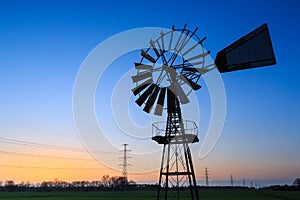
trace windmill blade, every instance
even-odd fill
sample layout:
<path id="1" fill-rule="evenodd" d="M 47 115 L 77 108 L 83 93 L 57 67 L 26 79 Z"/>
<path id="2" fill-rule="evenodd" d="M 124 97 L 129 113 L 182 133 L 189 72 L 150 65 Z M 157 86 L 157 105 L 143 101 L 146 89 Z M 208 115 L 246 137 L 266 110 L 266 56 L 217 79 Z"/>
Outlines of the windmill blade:
<path id="1" fill-rule="evenodd" d="M 199 44 L 201 44 L 206 40 L 206 36 L 202 38 L 199 42 Z"/>
<path id="2" fill-rule="evenodd" d="M 208 55 L 209 55 L 210 51 L 206 51 L 208 52 L 205 52 L 201 54 L 194 56 L 188 59 L 184 60 L 184 62 L 189 62 L 196 59 L 202 58 Z"/>
<path id="3" fill-rule="evenodd" d="M 183 57 L 195 48 L 203 43 L 204 40 L 206 40 L 206 37 L 205 37 L 202 39 L 197 43 L 191 47 L 182 54 L 182 58 Z"/>
<path id="4" fill-rule="evenodd" d="M 191 47 L 182 54 L 183 57 L 195 48 L 199 45 L 201 44 L 197 43 Z"/>
<path id="5" fill-rule="evenodd" d="M 181 33 L 180 33 L 178 38 L 177 39 L 176 46 L 175 44 L 174 51 L 167 61 L 168 65 L 172 66 L 175 61 L 177 57 L 179 52 L 180 52 L 180 46 L 186 41 L 187 35 L 185 34 L 184 33 L 186 29 L 184 28 L 186 28 L 186 24 L 185 24 L 183 29 L 181 31 Z M 181 39 L 183 35 L 185 36 L 183 37 L 185 38 Z M 178 47 L 179 44 L 179 49 Z"/>
<path id="6" fill-rule="evenodd" d="M 197 32 L 198 28 L 194 28 L 196 29 L 190 34 L 192 35 L 189 35 L 190 32 L 185 36 L 189 38 L 185 41 L 186 40 L 184 40 L 181 45 L 179 49 L 179 52 L 181 52 L 183 48 L 187 45 L 190 40 L 195 34 Z"/>
<path id="7" fill-rule="evenodd" d="M 181 31 L 181 32 L 177 40 L 176 44 L 174 48 L 175 50 L 178 49 L 178 44 L 179 46 L 180 42 L 182 42 L 181 38 L 183 34 L 186 29 L 187 24 L 185 24 L 182 30 Z M 185 41 L 184 39 L 183 41 Z"/>
<path id="8" fill-rule="evenodd" d="M 199 90 L 201 87 L 199 84 L 193 81 L 189 78 L 183 75 L 181 76 L 183 77 L 182 80 L 183 80 L 194 90 Z"/>
<path id="9" fill-rule="evenodd" d="M 165 50 L 164 39 L 164 34 L 162 30 L 160 34 L 161 35 L 162 49 L 163 50 Z"/>
<path id="10" fill-rule="evenodd" d="M 177 79 L 173 77 L 173 79 L 171 76 L 172 81 L 171 85 L 167 88 L 170 89 L 177 97 L 178 95 L 178 97 L 180 101 L 180 103 L 185 104 L 189 103 L 189 100 L 187 96 L 181 87 L 180 84 L 179 84 Z"/>
<path id="11" fill-rule="evenodd" d="M 151 77 L 152 79 L 152 73 L 150 72 L 142 72 L 144 73 L 140 73 L 136 75 L 131 77 L 134 83 L 136 83 L 137 82 Z"/>
<path id="12" fill-rule="evenodd" d="M 159 42 L 159 40 L 156 40 L 156 43 L 158 47 L 158 50 L 156 47 L 156 51 L 157 50 L 161 53 L 158 55 L 157 56 L 162 58 L 163 64 L 167 64 L 167 62 L 166 58 L 164 54 L 164 45 L 162 48 Z"/>
<path id="13" fill-rule="evenodd" d="M 140 70 L 152 70 L 153 68 L 153 66 L 152 65 L 148 65 L 139 63 L 135 63 L 135 69 Z"/>
<path id="14" fill-rule="evenodd" d="M 218 52 L 215 61 L 217 67 L 221 73 L 259 67 L 272 65 L 276 64 L 276 62 L 271 40 L 267 24 L 263 24 L 263 25 L 259 27 L 253 31 L 247 34 L 227 47 L 222 50 Z"/>
<path id="15" fill-rule="evenodd" d="M 201 68 L 187 67 L 185 67 L 181 70 L 191 72 L 197 72 L 203 68 Z"/>
<path id="16" fill-rule="evenodd" d="M 150 43 L 150 45 L 154 51 L 157 57 L 160 57 L 160 55 L 155 45 L 153 40 L 151 38 Z"/>
<path id="17" fill-rule="evenodd" d="M 147 60 L 153 63 L 157 62 L 156 61 L 155 59 L 146 52 L 143 50 L 141 50 L 141 56 L 145 57 Z"/>
<path id="18" fill-rule="evenodd" d="M 189 67 L 193 68 L 198 65 L 203 65 L 203 61 L 198 62 L 188 63 L 180 64 L 182 63 L 171 66 L 175 69 L 182 69 L 189 68 Z"/>
<path id="19" fill-rule="evenodd" d="M 196 62 L 190 63 L 192 66 L 201 65 L 203 64 L 203 61 L 198 61 L 200 62 Z"/>
<path id="20" fill-rule="evenodd" d="M 200 73 L 202 75 L 210 71 L 211 69 L 203 67 L 201 68 L 187 67 L 185 67 L 181 70 L 188 72 L 196 73 Z"/>
<path id="21" fill-rule="evenodd" d="M 160 116 L 162 116 L 163 109 L 165 96 L 166 90 L 166 88 L 161 88 L 157 103 L 154 114 Z"/>
<path id="22" fill-rule="evenodd" d="M 199 90 L 201 87 L 198 83 L 193 81 L 191 78 L 184 74 L 185 75 L 180 75 L 180 78 L 194 90 Z"/>
<path id="23" fill-rule="evenodd" d="M 143 110 L 148 113 L 149 113 L 154 104 L 155 101 L 158 95 L 158 93 L 160 89 L 160 87 L 158 85 L 154 84 L 155 86 L 155 88 L 153 92 L 148 99 L 145 106 Z"/>
<path id="24" fill-rule="evenodd" d="M 150 87 L 148 87 L 144 93 L 135 101 L 139 106 L 141 106 L 151 94 L 154 88 L 155 88 L 155 84 L 151 84 Z"/>
<path id="25" fill-rule="evenodd" d="M 135 96 L 145 89 L 147 87 L 153 82 L 153 79 L 151 78 L 147 80 L 141 84 L 136 87 L 132 89 L 132 91 Z"/>
<path id="26" fill-rule="evenodd" d="M 174 31 L 174 27 L 173 25 L 170 38 L 168 50 L 170 50 L 172 47 L 172 43 Z"/>

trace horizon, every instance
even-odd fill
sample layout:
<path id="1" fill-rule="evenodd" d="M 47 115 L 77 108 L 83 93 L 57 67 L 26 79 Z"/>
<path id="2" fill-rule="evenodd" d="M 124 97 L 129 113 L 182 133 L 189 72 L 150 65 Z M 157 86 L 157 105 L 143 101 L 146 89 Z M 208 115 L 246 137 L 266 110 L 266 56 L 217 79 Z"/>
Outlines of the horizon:
<path id="1" fill-rule="evenodd" d="M 209 180 L 209 186 L 206 186 L 205 179 L 201 180 L 197 180 L 197 186 L 202 187 L 244 187 L 243 182 L 244 180 L 245 182 L 245 188 L 249 188 L 253 187 L 257 189 L 267 187 L 274 186 L 278 185 L 283 186 L 285 185 L 292 186 L 296 178 L 293 180 L 274 180 L 252 179 L 235 179 L 233 183 L 233 186 L 231 186 L 231 182 L 230 177 L 227 179 L 217 179 Z M 15 181 L 15 180 L 0 180 L 0 187 L 5 185 L 5 181 L 14 181 L 14 185 L 24 184 L 22 183 L 32 184 L 36 186 L 44 182 L 66 182 L 70 183 L 78 181 L 86 181 L 90 182 L 97 181 L 104 183 L 101 179 L 81 180 L 76 179 L 72 180 L 62 180 L 58 178 L 56 178 L 52 180 L 45 180 L 33 182 L 28 181 L 24 180 Z M 142 185 L 144 184 L 155 185 L 159 183 L 156 181 L 136 181 L 129 178 L 128 181 L 133 181 L 136 183 Z M 109 176 L 109 178 L 116 177 L 123 177 L 121 176 L 115 175 L 117 176 Z"/>
<path id="2" fill-rule="evenodd" d="M 111 172 L 111 174 L 107 173 L 101 173 L 104 168 L 106 170 L 108 168 L 98 167 L 100 165 L 96 159 L 92 158 L 90 154 L 83 149 L 76 149 L 72 147 L 58 146 L 52 146 L 53 147 L 58 147 L 65 148 L 66 151 L 78 150 L 82 150 L 81 154 L 85 154 L 89 158 L 83 157 L 84 158 L 78 157 L 75 158 L 71 156 L 67 157 L 55 156 L 49 156 L 49 158 L 54 159 L 60 159 L 73 160 L 81 162 L 90 162 L 94 163 L 93 168 L 73 167 L 67 166 L 66 168 L 62 167 L 51 167 L 47 168 L 39 165 L 35 167 L 28 167 L 23 165 L 7 166 L 0 164 L 0 167 L 4 168 L 13 168 L 14 173 L 19 170 L 25 172 L 23 171 L 30 170 L 51 172 L 55 173 L 54 178 L 43 179 L 42 177 L 36 179 L 30 180 L 14 178 L 16 179 L 0 179 L 3 184 L 7 181 L 11 180 L 18 184 L 24 182 L 29 182 L 33 184 L 37 184 L 46 181 L 55 181 L 55 180 L 71 182 L 76 181 L 101 181 L 103 175 L 108 175 L 111 177 L 122 176 L 121 170 L 111 169 L 105 172 Z M 251 182 L 253 183 L 253 187 L 257 188 L 261 187 L 265 187 L 273 185 L 292 185 L 293 181 L 297 178 L 296 176 L 289 179 L 284 180 L 280 179 L 273 179 L 254 177 L 235 177 L 233 172 L 233 174 L 228 174 L 229 177 L 215 178 L 209 174 L 209 182 L 210 186 L 231 186 L 230 175 L 233 175 L 234 182 L 234 186 L 243 186 L 243 179 L 246 183 L 246 187 L 251 187 Z M 132 180 L 139 184 L 157 184 L 157 179 L 159 175 L 159 171 L 142 173 L 132 173 L 129 168 L 128 173 L 128 180 Z M 93 173 L 93 177 L 87 176 L 87 179 L 73 178 L 76 176 L 69 176 L 70 172 L 68 172 L 68 178 L 60 178 L 57 174 L 61 174 L 65 172 L 70 170 L 74 173 L 82 171 L 92 171 L 95 173 L 99 171 L 100 173 L 97 173 L 99 177 L 95 178 Z M 201 173 L 196 173 L 197 180 L 198 186 L 205 186 L 205 179 L 204 166 Z M 34 154 L 18 153 L 15 152 L 14 154 L 18 154 L 22 157 L 27 156 L 34 160 L 41 156 L 42 157 L 46 157 L 47 161 L 47 155 L 43 155 L 35 153 Z M 34 143 L 39 149 L 42 144 L 38 143 Z M 213 171 L 208 168 L 210 174 L 214 174 Z M 17 141 L 21 146 L 24 141 Z M 31 144 L 27 140 L 25 144 Z M 120 152 L 118 156 L 122 156 L 122 152 Z M 10 154 L 10 151 L 5 153 Z M 0 153 L 4 153 L 1 150 Z M 142 176 L 144 178 L 138 178 Z M 5 170 L 2 171 L 5 173 Z M 51 148 L 50 144 L 48 144 Z M 39 174 L 43 172 L 37 173 Z"/>
<path id="3" fill-rule="evenodd" d="M 128 177 L 136 182 L 158 181 L 159 171 L 147 173 L 148 170 L 159 169 L 161 158 L 162 147 L 151 140 L 151 132 L 140 132 L 138 137 L 133 133 L 129 135 L 118 127 L 111 104 L 116 86 L 126 73 L 134 68 L 134 63 L 140 59 L 140 51 L 133 51 L 121 56 L 109 66 L 99 81 L 95 94 L 95 114 L 110 144 L 99 141 L 99 138 L 93 138 L 99 145 L 89 149 L 77 129 L 74 119 L 72 96 L 77 75 L 84 60 L 95 47 L 110 37 L 127 30 L 144 27 L 154 27 L 171 28 L 174 24 L 178 29 L 187 23 L 190 29 L 199 28 L 197 34 L 202 37 L 207 36 L 204 45 L 214 59 L 217 52 L 264 23 L 268 24 L 277 64 L 273 66 L 222 74 L 226 93 L 227 109 L 225 123 L 220 137 L 215 147 L 205 158 L 200 158 L 199 150 L 210 122 L 211 112 L 211 101 L 208 89 L 204 81 L 201 82 L 202 88 L 192 95 L 199 108 L 199 116 L 195 116 L 199 129 L 200 144 L 193 144 L 191 148 L 197 180 L 200 184 L 205 179 L 204 168 L 208 167 L 210 179 L 221 184 L 230 183 L 230 174 L 236 180 L 260 180 L 261 184 L 284 183 L 290 185 L 299 176 L 300 162 L 300 132 L 300 105 L 300 89 L 298 60 L 299 28 L 298 23 L 300 16 L 297 11 L 298 1 L 274 2 L 249 1 L 243 2 L 233 0 L 224 2 L 213 1 L 203 3 L 196 1 L 187 1 L 183 4 L 167 2 L 153 2 L 154 12 L 150 11 L 147 5 L 142 5 L 136 0 L 120 6 L 118 1 L 114 2 L 119 6 L 112 6 L 111 2 L 81 1 L 71 2 L 48 1 L 40 2 L 30 1 L 0 2 L 0 56 L 0 86 L 1 90 L 0 109 L 0 182 L 5 180 L 42 182 L 37 180 L 84 180 L 101 179 L 102 175 L 118 176 L 122 175 L 121 157 L 122 144 L 128 143 L 131 151 L 129 160 Z M 130 115 L 139 128 L 146 126 L 151 120 L 134 102 L 134 97 L 128 101 Z M 190 107 L 185 107 L 184 117 L 194 117 Z M 118 88 L 130 93 L 132 89 L 124 86 Z M 117 103 L 124 101 L 117 99 Z"/>

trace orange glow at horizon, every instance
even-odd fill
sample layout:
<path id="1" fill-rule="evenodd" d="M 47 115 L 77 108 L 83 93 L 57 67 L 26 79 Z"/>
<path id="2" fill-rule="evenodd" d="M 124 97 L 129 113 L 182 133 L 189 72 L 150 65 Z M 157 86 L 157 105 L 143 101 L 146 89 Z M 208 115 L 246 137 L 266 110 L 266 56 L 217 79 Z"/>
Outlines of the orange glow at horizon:
<path id="1" fill-rule="evenodd" d="M 87 152 L 72 152 L 57 150 L 42 149 L 38 148 L 34 150 L 31 148 L 26 147 L 20 148 L 11 148 L 8 144 L 6 148 L 1 148 L 0 161 L 1 159 L 0 168 L 1 172 L 0 181 L 12 180 L 16 182 L 28 182 L 37 183 L 45 181 L 52 181 L 56 179 L 69 182 L 79 180 L 84 180 L 88 181 L 97 180 L 101 180 L 103 175 L 116 176 L 121 175 L 120 171 L 107 167 L 91 157 Z M 19 154 L 14 155 L 2 153 L 5 152 L 18 152 Z M 40 156 L 33 156 L 35 155 L 42 155 Z"/>
<path id="2" fill-rule="evenodd" d="M 12 180 L 18 183 L 23 182 L 40 183 L 44 181 L 53 181 L 56 179 L 69 182 L 82 180 L 87 181 L 101 181 L 103 175 L 109 175 L 110 177 L 122 175 L 122 166 L 118 166 L 121 162 L 119 155 L 107 156 L 114 159 L 118 162 L 114 166 L 118 169 L 113 169 L 106 166 L 94 159 L 86 152 L 72 152 L 57 150 L 41 149 L 26 147 L 19 148 L 7 145 L 5 149 L 2 145 L 0 151 L 16 152 L 22 153 L 27 155 L 18 155 L 0 154 L 0 170 L 1 172 L 0 181 Z M 271 163 L 260 161 L 251 160 L 240 163 L 236 162 L 233 158 L 215 156 L 219 154 L 212 153 L 211 155 L 203 160 L 196 159 L 194 154 L 194 167 L 197 180 L 203 181 L 205 177 L 204 170 L 206 166 L 208 168 L 211 180 L 228 180 L 231 174 L 236 180 L 249 179 L 281 179 L 294 178 L 293 175 L 297 171 L 296 166 L 289 166 L 288 163 Z M 137 182 L 142 182 L 157 183 L 159 176 L 159 170 L 142 173 L 134 173 L 137 166 L 128 167 L 128 179 Z M 34 155 L 41 155 L 46 157 L 27 156 L 31 154 Z M 160 159 L 153 161 L 160 164 Z M 145 167 L 148 163 L 140 163 Z M 73 159 L 63 159 L 65 158 L 75 158 Z"/>
<path id="3" fill-rule="evenodd" d="M 121 176 L 121 170 L 116 170 L 106 167 L 95 160 L 88 161 L 68 160 L 58 160 L 43 158 L 14 157 L 1 155 L 0 157 L 1 161 L 1 165 L 8 166 L 6 167 L 0 166 L 1 170 L 1 174 L 0 181 L 12 180 L 18 183 L 23 182 L 40 183 L 44 181 L 53 181 L 56 179 L 69 182 L 81 180 L 90 181 L 101 181 L 103 175 L 109 175 L 110 177 L 117 176 Z M 211 162 L 210 164 L 209 171 L 211 180 L 227 180 L 232 173 L 234 179 L 261 179 L 284 178 L 284 176 L 289 176 L 288 172 L 279 176 L 274 176 L 274 171 L 268 168 L 261 167 L 260 169 L 255 168 L 251 169 L 251 167 L 238 166 L 233 168 L 220 163 L 213 162 L 213 167 Z M 157 182 L 160 173 L 157 171 L 142 173 L 132 173 L 129 168 L 128 173 L 128 179 L 137 182 Z M 197 180 L 204 180 L 204 167 L 198 168 L 196 164 L 195 171 Z M 87 170 L 77 170 L 81 168 L 85 169 Z M 29 168 L 34 167 L 43 167 L 41 168 Z M 10 166 L 16 166 L 14 167 L 8 167 Z M 20 165 L 20 168 L 16 167 Z M 56 169 L 50 169 L 52 168 L 58 168 Z"/>

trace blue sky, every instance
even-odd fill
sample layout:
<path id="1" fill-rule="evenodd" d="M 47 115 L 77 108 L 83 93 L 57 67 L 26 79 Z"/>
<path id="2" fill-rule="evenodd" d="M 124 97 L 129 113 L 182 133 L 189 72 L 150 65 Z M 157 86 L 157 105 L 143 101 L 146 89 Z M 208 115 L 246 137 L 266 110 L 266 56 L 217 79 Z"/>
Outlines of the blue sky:
<path id="1" fill-rule="evenodd" d="M 215 149 L 207 159 L 199 162 L 199 175 L 206 166 L 211 169 L 212 176 L 216 179 L 227 179 L 231 173 L 242 179 L 242 171 L 250 177 L 287 181 L 291 181 L 299 175 L 300 161 L 300 136 L 299 132 L 300 108 L 300 88 L 298 59 L 299 53 L 299 1 L 220 1 L 152 1 L 147 3 L 140 1 L 104 1 L 0 1 L 0 87 L 1 94 L 0 103 L 0 137 L 52 144 L 81 147 L 75 130 L 72 115 L 72 91 L 77 72 L 81 64 L 90 51 L 102 41 L 115 34 L 129 29 L 149 26 L 170 28 L 174 25 L 181 28 L 186 22 L 191 29 L 198 27 L 200 36 L 208 36 L 204 46 L 210 50 L 213 59 L 217 52 L 245 34 L 264 23 L 268 23 L 277 62 L 276 66 L 237 72 L 222 74 L 227 96 L 227 117 L 222 135 Z M 115 66 L 108 72 L 107 77 L 113 75 L 119 77 L 136 61 L 129 56 L 123 60 L 125 69 L 119 70 Z M 255 171 L 263 172 L 268 170 L 277 175 L 264 177 Z M 110 95 L 112 87 L 104 87 L 102 91 Z M 197 94 L 200 101 L 205 92 L 200 90 Z M 222 163 L 224 172 L 215 164 Z M 113 84 L 106 77 L 107 85 Z M 96 104 L 97 108 L 101 110 L 101 105 Z M 15 147 L 10 147 L 13 152 Z M 202 108 L 206 112 L 207 108 Z"/>

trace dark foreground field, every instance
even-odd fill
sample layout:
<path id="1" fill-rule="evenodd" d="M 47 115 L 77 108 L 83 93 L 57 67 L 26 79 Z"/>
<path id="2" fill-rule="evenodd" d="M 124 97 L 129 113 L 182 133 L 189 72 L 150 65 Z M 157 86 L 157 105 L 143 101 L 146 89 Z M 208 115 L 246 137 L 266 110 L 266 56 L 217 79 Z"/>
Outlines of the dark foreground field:
<path id="1" fill-rule="evenodd" d="M 115 192 L 109 191 L 104 191 L 102 192 L 0 192 L 0 199 L 15 200 L 104 200 L 108 199 L 115 200 L 123 199 L 128 200 L 146 200 L 155 199 L 156 191 L 119 191 Z M 228 189 L 204 189 L 200 191 L 200 199 L 203 200 L 268 200 L 300 200 L 300 192 L 292 191 L 283 191 L 261 190 L 236 189 L 232 190 Z"/>

